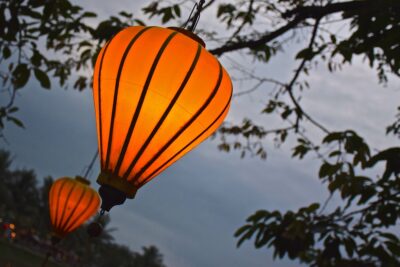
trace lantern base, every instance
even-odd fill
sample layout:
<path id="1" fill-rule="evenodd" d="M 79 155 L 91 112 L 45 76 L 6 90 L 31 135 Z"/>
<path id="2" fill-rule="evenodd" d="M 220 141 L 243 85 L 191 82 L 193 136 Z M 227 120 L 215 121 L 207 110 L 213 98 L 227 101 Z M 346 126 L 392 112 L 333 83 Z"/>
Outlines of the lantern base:
<path id="1" fill-rule="evenodd" d="M 116 190 L 119 191 L 125 195 L 125 197 L 126 197 L 131 199 L 135 197 L 136 192 L 138 188 L 133 184 L 109 171 L 101 171 L 97 179 L 97 183 L 103 186 L 105 185 L 111 187 Z"/>
<path id="2" fill-rule="evenodd" d="M 99 189 L 99 193 L 102 200 L 101 209 L 109 212 L 111 208 L 117 205 L 120 205 L 124 203 L 127 197 L 125 193 L 119 190 L 107 185 L 101 185 Z"/>

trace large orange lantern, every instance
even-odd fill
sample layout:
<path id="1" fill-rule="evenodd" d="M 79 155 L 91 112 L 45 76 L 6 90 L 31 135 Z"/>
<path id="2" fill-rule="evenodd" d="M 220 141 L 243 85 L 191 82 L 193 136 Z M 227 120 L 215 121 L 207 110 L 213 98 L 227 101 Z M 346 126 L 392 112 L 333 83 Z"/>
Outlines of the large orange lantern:
<path id="1" fill-rule="evenodd" d="M 67 177 L 61 178 L 54 182 L 49 193 L 49 202 L 50 216 L 54 236 L 55 234 L 56 239 L 60 239 L 77 228 L 97 212 L 100 204 L 100 198 L 95 190 L 89 186 L 90 182 L 82 177 L 77 176 L 75 179 Z"/>
<path id="2" fill-rule="evenodd" d="M 168 28 L 135 26 L 126 28 L 114 36 L 102 49 L 98 56 L 94 71 L 93 90 L 97 127 L 99 152 L 101 163 L 101 172 L 97 181 L 101 186 L 99 191 L 102 198 L 102 209 L 108 211 L 112 206 L 123 203 L 127 197 L 133 198 L 137 190 L 212 134 L 220 125 L 228 112 L 232 93 L 232 85 L 229 75 L 216 58 L 205 49 L 203 41 L 190 31 L 180 28 Z"/>

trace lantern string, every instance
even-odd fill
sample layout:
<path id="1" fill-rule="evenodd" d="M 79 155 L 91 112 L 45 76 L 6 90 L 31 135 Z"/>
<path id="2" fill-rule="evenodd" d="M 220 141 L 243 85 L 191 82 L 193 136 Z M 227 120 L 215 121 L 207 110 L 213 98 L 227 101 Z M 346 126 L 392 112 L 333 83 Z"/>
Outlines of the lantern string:
<path id="1" fill-rule="evenodd" d="M 181 27 L 182 28 L 186 28 L 188 23 L 190 22 L 192 15 L 194 11 L 197 6 L 197 4 L 196 2 L 192 9 L 187 20 Z"/>
<path id="2" fill-rule="evenodd" d="M 87 166 L 85 174 L 82 176 L 87 179 L 88 179 L 88 175 L 89 175 L 92 169 L 97 158 L 99 153 L 98 154 L 98 150 L 96 150 L 96 152 L 91 161 L 89 165 Z"/>
<path id="3" fill-rule="evenodd" d="M 195 3 L 187 20 L 182 26 L 182 28 L 186 28 L 188 30 L 193 32 L 195 29 L 197 25 L 200 18 L 201 11 L 202 11 L 205 0 L 200 0 L 199 3 Z M 196 10 L 196 11 L 194 15 L 193 15 L 195 8 Z M 191 21 L 191 23 L 188 27 L 188 25 Z"/>

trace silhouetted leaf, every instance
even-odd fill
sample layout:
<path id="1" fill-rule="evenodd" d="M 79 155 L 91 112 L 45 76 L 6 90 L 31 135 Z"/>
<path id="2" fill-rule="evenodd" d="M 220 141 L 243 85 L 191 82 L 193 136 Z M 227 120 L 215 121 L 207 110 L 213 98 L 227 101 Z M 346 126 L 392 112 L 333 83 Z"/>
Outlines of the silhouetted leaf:
<path id="1" fill-rule="evenodd" d="M 4 59 L 8 59 L 11 55 L 11 51 L 8 46 L 4 46 L 3 51 L 3 55 Z"/>
<path id="2" fill-rule="evenodd" d="M 24 128 L 25 128 L 23 122 L 18 119 L 14 117 L 7 117 L 7 121 L 8 120 L 12 122 L 19 127 Z"/>
<path id="3" fill-rule="evenodd" d="M 173 6 L 174 10 L 174 11 L 177 17 L 180 17 L 181 15 L 181 13 L 179 5 L 175 5 Z"/>
<path id="4" fill-rule="evenodd" d="M 40 83 L 41 86 L 46 89 L 50 89 L 51 84 L 50 81 L 50 80 L 46 73 L 38 68 L 35 68 L 34 71 L 35 76 Z"/>
<path id="5" fill-rule="evenodd" d="M 14 88 L 17 89 L 24 87 L 28 81 L 30 76 L 30 69 L 29 69 L 27 64 L 21 63 L 23 64 L 19 64 L 14 70 L 12 74 L 13 74 L 13 80 Z"/>

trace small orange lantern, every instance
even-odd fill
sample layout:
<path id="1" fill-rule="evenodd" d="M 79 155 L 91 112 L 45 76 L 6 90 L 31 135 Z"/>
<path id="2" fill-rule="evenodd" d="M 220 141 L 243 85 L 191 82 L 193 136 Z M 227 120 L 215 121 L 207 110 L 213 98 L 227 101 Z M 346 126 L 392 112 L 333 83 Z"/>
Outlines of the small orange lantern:
<path id="1" fill-rule="evenodd" d="M 97 181 L 101 186 L 99 191 L 103 201 L 102 209 L 108 211 L 114 205 L 122 204 L 126 198 L 133 198 L 137 190 L 212 134 L 220 125 L 228 112 L 232 93 L 232 84 L 228 74 L 215 57 L 204 48 L 204 42 L 192 32 L 181 28 L 168 28 L 135 26 L 126 28 L 114 36 L 103 48 L 99 54 L 94 71 L 93 90 L 96 115 L 101 172 Z"/>
<path id="2" fill-rule="evenodd" d="M 90 181 L 78 176 L 75 179 L 68 177 L 61 178 L 54 182 L 50 189 L 49 198 L 50 219 L 53 227 L 53 231 L 56 238 L 60 239 L 77 228 L 98 211 L 100 203 L 100 198 L 95 190 L 90 187 Z"/>

